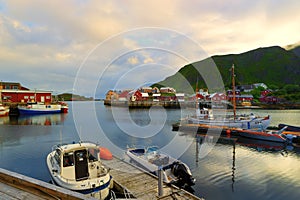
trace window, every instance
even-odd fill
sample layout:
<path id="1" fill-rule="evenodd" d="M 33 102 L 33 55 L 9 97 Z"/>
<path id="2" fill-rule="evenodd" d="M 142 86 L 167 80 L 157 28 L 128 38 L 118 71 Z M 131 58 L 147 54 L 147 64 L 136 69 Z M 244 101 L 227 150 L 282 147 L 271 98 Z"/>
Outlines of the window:
<path id="1" fill-rule="evenodd" d="M 35 97 L 34 96 L 30 96 L 30 99 L 34 99 Z"/>
<path id="2" fill-rule="evenodd" d="M 74 158 L 73 154 L 74 156 L 73 152 L 69 153 L 65 153 L 63 157 L 63 167 L 67 167 L 75 165 L 74 164 Z"/>
<path id="3" fill-rule="evenodd" d="M 51 99 L 51 97 L 50 96 L 46 96 L 46 99 Z"/>
<path id="4" fill-rule="evenodd" d="M 90 148 L 89 150 L 88 148 L 89 157 L 89 161 L 95 162 L 93 161 L 98 161 L 99 149 L 95 148 Z"/>
<path id="5" fill-rule="evenodd" d="M 20 88 L 17 86 L 13 86 L 13 90 L 18 90 Z"/>
<path id="6" fill-rule="evenodd" d="M 61 151 L 57 149 L 54 156 L 55 159 L 58 164 L 59 166 L 61 162 L 60 161 L 60 157 Z"/>
<path id="7" fill-rule="evenodd" d="M 28 96 L 24 96 L 24 99 L 28 99 L 29 97 Z"/>

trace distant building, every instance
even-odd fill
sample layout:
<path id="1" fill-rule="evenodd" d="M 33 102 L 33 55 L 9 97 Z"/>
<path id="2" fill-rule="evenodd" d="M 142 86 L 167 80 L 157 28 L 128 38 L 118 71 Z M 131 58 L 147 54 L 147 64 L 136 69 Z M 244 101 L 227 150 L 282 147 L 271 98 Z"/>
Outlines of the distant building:
<path id="1" fill-rule="evenodd" d="M 160 89 L 160 93 L 174 93 L 175 95 L 176 91 L 174 88 L 168 87 L 163 87 L 161 88 Z"/>
<path id="2" fill-rule="evenodd" d="M 118 96 L 118 101 L 128 101 L 129 97 L 129 94 L 130 90 L 125 90 L 121 92 Z"/>
<path id="3" fill-rule="evenodd" d="M 106 94 L 106 99 L 104 100 L 109 101 L 111 101 L 118 100 L 119 96 L 118 98 L 118 93 L 112 90 L 109 90 Z"/>
<path id="4" fill-rule="evenodd" d="M 23 86 L 19 83 L 13 82 L 0 82 L 0 89 L 11 90 L 29 90 L 29 89 Z"/>
<path id="5" fill-rule="evenodd" d="M 227 100 L 227 95 L 223 93 L 214 93 L 210 95 L 209 94 L 208 100 L 215 102 L 223 102 Z"/>
<path id="6" fill-rule="evenodd" d="M 204 97 L 209 95 L 208 89 L 199 89 L 199 92 L 198 93 L 202 95 Z"/>
<path id="7" fill-rule="evenodd" d="M 235 87 L 238 89 L 236 90 L 240 90 L 242 92 L 250 92 L 254 89 L 257 88 L 253 85 L 239 85 Z"/>
<path id="8" fill-rule="evenodd" d="M 52 93 L 49 91 L 43 91 L 37 90 L 33 91 L 29 90 L 6 90 L 6 89 L 1 91 L 1 97 L 3 102 L 18 103 L 22 102 L 23 103 L 32 102 L 51 103 L 52 101 Z"/>
<path id="9" fill-rule="evenodd" d="M 50 91 L 34 90 L 34 91 L 22 86 L 20 83 L 12 82 L 0 82 L 0 91 L 1 97 L 0 101 L 10 103 L 23 103 L 32 102 L 51 103 L 52 101 L 52 92 Z"/>
<path id="10" fill-rule="evenodd" d="M 264 87 L 262 88 L 267 89 L 268 88 L 266 84 L 262 83 L 257 83 L 253 84 L 256 88 L 260 87 Z"/>
<path id="11" fill-rule="evenodd" d="M 176 93 L 175 95 L 179 103 L 180 102 L 184 102 L 185 98 L 185 94 L 183 93 Z"/>
<path id="12" fill-rule="evenodd" d="M 139 90 L 143 93 L 152 93 L 153 91 L 152 87 L 143 87 Z"/>
<path id="13" fill-rule="evenodd" d="M 259 99 L 260 102 L 265 103 L 271 104 L 275 104 L 279 102 L 279 99 L 277 97 L 273 96 L 261 96 Z"/>
<path id="14" fill-rule="evenodd" d="M 241 94 L 240 90 L 236 90 L 235 93 L 235 100 L 237 104 L 240 104 L 244 102 L 252 102 L 253 100 L 253 95 L 249 94 Z M 228 101 L 232 101 L 233 99 L 233 94 L 232 90 L 228 90 L 227 93 L 227 99 Z"/>
<path id="15" fill-rule="evenodd" d="M 153 101 L 158 102 L 160 101 L 161 94 L 159 93 L 155 93 L 151 96 L 153 97 Z"/>
<path id="16" fill-rule="evenodd" d="M 259 101 L 263 103 L 274 104 L 279 102 L 279 101 L 278 97 L 274 96 L 271 95 L 271 91 L 269 90 L 265 90 L 261 92 L 261 97 L 260 95 Z"/>
<path id="17" fill-rule="evenodd" d="M 145 101 L 149 99 L 149 95 L 148 93 L 144 93 L 139 90 L 132 90 L 134 91 L 130 91 L 128 94 L 128 98 L 129 96 L 130 101 L 134 102 L 135 101 Z"/>
<path id="18" fill-rule="evenodd" d="M 152 93 L 155 94 L 160 93 L 160 92 L 159 88 L 155 87 L 152 88 Z"/>

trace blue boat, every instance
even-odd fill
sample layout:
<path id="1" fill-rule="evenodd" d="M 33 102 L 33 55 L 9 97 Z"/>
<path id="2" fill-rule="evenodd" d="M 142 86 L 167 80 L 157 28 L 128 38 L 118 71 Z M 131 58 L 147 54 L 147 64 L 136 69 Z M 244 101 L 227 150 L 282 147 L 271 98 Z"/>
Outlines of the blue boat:
<path id="1" fill-rule="evenodd" d="M 60 113 L 61 111 L 61 105 L 59 104 L 42 104 L 35 103 L 31 104 L 27 104 L 26 106 L 18 106 L 19 113 L 22 115 L 26 115 L 43 114 L 47 114 Z"/>

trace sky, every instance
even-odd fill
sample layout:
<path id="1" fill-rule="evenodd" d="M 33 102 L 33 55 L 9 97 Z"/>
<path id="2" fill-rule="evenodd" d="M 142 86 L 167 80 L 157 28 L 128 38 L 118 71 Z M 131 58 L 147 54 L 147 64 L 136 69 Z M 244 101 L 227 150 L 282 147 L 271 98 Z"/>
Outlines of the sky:
<path id="1" fill-rule="evenodd" d="M 5 1 L 0 0 L 0 81 L 9 82 L 19 82 L 24 86 L 32 89 L 49 90 L 56 94 L 71 92 L 89 97 L 102 98 L 109 89 L 134 89 L 157 82 L 173 74 L 186 64 L 212 56 L 244 52 L 261 47 L 265 47 L 277 45 L 282 47 L 299 42 L 300 24 L 299 0 L 162 0 L 143 1 L 133 0 L 66 0 L 62 1 L 56 0 L 47 1 L 35 0 L 18 1 L 14 0 Z"/>

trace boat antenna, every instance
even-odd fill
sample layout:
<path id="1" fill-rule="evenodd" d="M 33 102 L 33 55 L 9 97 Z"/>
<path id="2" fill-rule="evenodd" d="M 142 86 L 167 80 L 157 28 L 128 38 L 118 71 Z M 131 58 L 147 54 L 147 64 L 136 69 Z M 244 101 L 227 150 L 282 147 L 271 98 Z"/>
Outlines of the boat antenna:
<path id="1" fill-rule="evenodd" d="M 232 75 L 232 95 L 233 93 L 232 98 L 233 107 L 234 117 L 234 121 L 236 118 L 236 102 L 235 87 L 235 77 L 234 68 L 234 64 L 233 64 L 231 69 Z"/>

